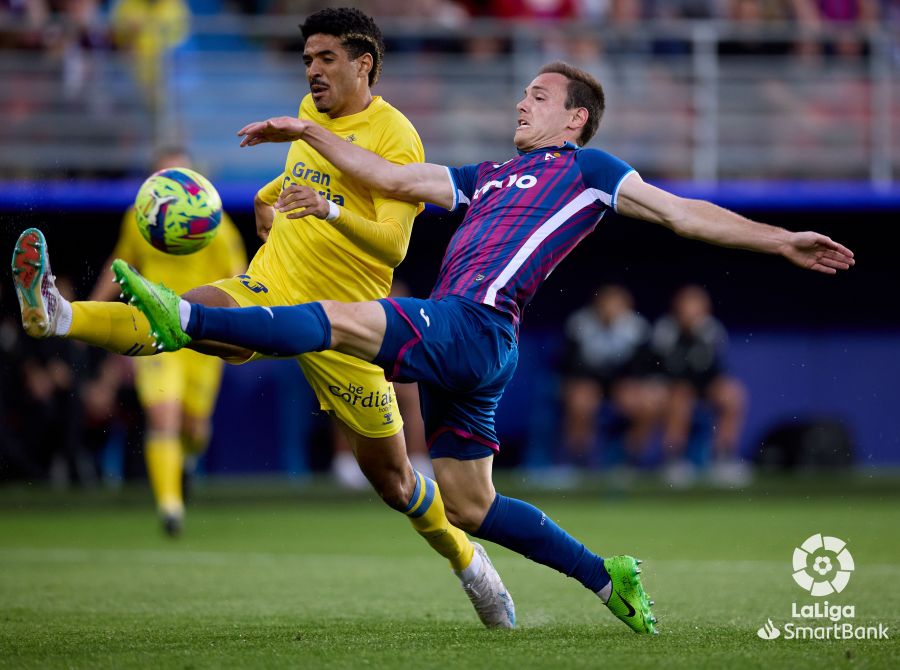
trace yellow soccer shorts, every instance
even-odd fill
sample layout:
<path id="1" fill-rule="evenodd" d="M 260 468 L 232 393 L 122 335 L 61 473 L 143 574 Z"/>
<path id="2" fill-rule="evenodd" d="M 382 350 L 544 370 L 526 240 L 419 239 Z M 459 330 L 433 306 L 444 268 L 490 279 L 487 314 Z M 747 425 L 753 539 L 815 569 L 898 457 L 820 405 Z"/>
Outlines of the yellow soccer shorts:
<path id="1" fill-rule="evenodd" d="M 363 360 L 334 351 L 304 353 L 296 358 L 304 375 L 316 394 L 322 410 L 331 412 L 354 432 L 368 438 L 391 437 L 402 430 L 403 422 L 398 409 L 393 385 L 386 380 L 382 369 Z M 242 307 L 255 306 L 275 307 L 291 304 L 278 291 L 276 287 L 266 284 L 263 279 L 245 275 L 216 281 L 211 285 L 227 293 Z M 261 358 L 259 353 L 247 360 Z"/>
<path id="2" fill-rule="evenodd" d="M 180 402 L 186 414 L 203 419 L 210 417 L 214 409 L 220 385 L 223 369 L 223 361 L 219 358 L 202 355 L 187 348 L 176 352 L 164 353 L 153 356 L 135 357 L 135 386 L 142 405 L 146 407 L 172 402 Z"/>

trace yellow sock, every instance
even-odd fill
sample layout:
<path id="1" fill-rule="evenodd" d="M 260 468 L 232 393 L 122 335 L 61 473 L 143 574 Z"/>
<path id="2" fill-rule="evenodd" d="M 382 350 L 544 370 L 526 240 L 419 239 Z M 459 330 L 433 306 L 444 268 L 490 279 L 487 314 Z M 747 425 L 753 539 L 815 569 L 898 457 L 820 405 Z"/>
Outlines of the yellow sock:
<path id="1" fill-rule="evenodd" d="M 145 456 L 149 478 L 156 502 L 158 508 L 161 512 L 179 514 L 183 513 L 182 481 L 183 455 L 181 441 L 178 437 L 172 437 L 149 434 L 145 446 Z"/>
<path id="2" fill-rule="evenodd" d="M 117 302 L 76 301 L 71 303 L 73 312 L 71 327 L 66 337 L 79 340 L 118 353 L 133 356 L 152 355 L 156 353 L 149 323 L 145 316 L 137 309 L 126 304 Z"/>
<path id="3" fill-rule="evenodd" d="M 457 571 L 465 570 L 471 562 L 474 552 L 474 546 L 464 532 L 449 523 L 438 486 L 435 481 L 415 471 L 417 483 L 408 507 L 405 511 L 415 529 L 429 544 L 437 552 L 449 560 L 452 568 Z"/>

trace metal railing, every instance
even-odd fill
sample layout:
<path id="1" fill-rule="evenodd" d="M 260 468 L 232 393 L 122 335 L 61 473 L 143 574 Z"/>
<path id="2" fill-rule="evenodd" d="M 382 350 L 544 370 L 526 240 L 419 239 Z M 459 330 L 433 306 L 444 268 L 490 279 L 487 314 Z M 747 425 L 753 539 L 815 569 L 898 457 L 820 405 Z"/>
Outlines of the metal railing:
<path id="1" fill-rule="evenodd" d="M 582 24 L 534 24 L 479 21 L 454 30 L 417 23 L 388 23 L 383 26 L 389 46 L 383 77 L 374 90 L 403 111 L 420 131 L 430 161 L 457 164 L 511 156 L 516 100 L 542 63 L 559 57 L 590 70 L 601 80 L 607 92 L 607 112 L 592 144 L 624 157 L 647 176 L 712 182 L 725 179 L 848 179 L 890 184 L 900 159 L 900 89 L 897 85 L 898 37 L 889 26 L 809 34 L 789 25 L 749 31 L 724 22 L 641 24 L 639 33 Z M 146 170 L 154 146 L 175 141 L 187 143 L 213 179 L 264 180 L 279 172 L 284 156 L 283 146 L 239 150 L 234 132 L 249 120 L 294 113 L 306 89 L 296 21 L 279 18 L 197 17 L 191 42 L 165 59 L 157 90 L 149 94 L 135 83 L 128 53 L 72 50 L 60 55 L 10 50 L 0 50 L 0 178 L 135 174 Z M 828 52 L 837 37 L 856 39 L 860 54 L 841 57 Z"/>

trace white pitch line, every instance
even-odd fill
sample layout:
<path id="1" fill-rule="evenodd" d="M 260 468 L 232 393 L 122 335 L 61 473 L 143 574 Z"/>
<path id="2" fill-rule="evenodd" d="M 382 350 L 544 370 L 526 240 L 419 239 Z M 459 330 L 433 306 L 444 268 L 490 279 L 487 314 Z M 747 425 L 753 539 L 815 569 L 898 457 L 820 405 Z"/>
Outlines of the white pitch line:
<path id="1" fill-rule="evenodd" d="M 52 547 L 46 548 L 21 547 L 17 548 L 0 548 L 0 562 L 58 563 L 135 562 L 151 564 L 198 565 L 230 565 L 235 563 L 263 565 L 283 562 L 324 561 L 353 561 L 364 560 L 417 561 L 417 556 L 384 556 L 357 554 L 336 554 L 200 551 L 196 550 L 90 549 Z M 762 570 L 780 572 L 791 569 L 790 560 L 713 560 L 655 559 L 646 557 L 644 568 L 677 571 L 705 571 L 729 573 L 750 573 Z M 900 564 L 864 564 L 857 559 L 856 572 L 884 576 L 900 576 Z"/>
<path id="2" fill-rule="evenodd" d="M 171 550 L 80 549 L 74 548 L 22 548 L 0 548 L 0 562 L 92 563 L 101 562 L 116 563 L 125 562 L 154 564 L 199 565 L 229 565 L 234 563 L 262 565 L 288 561 L 303 561 L 308 560 L 325 561 L 348 560 L 360 558 L 368 560 L 378 557 L 353 554 L 309 554 L 249 552 L 227 552 L 221 551 Z M 398 557 L 383 557 L 395 562 Z"/>

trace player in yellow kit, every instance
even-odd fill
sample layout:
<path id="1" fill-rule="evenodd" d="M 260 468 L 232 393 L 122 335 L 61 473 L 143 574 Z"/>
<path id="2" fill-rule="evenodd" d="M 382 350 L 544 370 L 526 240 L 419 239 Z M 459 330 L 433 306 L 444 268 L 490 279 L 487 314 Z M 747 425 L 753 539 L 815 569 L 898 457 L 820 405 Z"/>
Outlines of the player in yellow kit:
<path id="1" fill-rule="evenodd" d="M 283 174 L 261 189 L 255 200 L 257 229 L 266 241 L 251 262 L 247 274 L 191 289 L 183 294 L 184 300 L 215 307 L 270 306 L 329 299 L 348 301 L 370 300 L 387 296 L 394 268 L 405 257 L 413 220 L 422 206 L 388 199 L 348 179 L 303 142 L 290 146 Z M 482 547 L 471 542 L 463 532 L 449 524 L 437 483 L 412 468 L 407 455 L 393 388 L 379 367 L 336 352 L 314 352 L 297 358 L 322 407 L 331 413 L 347 436 L 363 472 L 386 503 L 407 516 L 418 533 L 450 563 L 483 623 L 488 627 L 513 628 L 516 619 L 511 598 Z M 415 129 L 401 113 L 369 90 L 380 74 L 384 48 L 381 32 L 370 17 L 353 8 L 325 9 L 309 16 L 300 28 L 306 41 L 303 55 L 310 92 L 300 105 L 300 116 L 318 122 L 346 139 L 397 163 L 421 162 L 424 152 Z M 12 262 L 25 330 L 33 336 L 62 335 L 122 353 L 148 354 L 154 342 L 147 319 L 137 310 L 119 303 L 65 302 L 54 288 L 44 236 L 32 228 L 20 236 Z M 253 358 L 255 352 L 217 342 L 192 342 L 193 349 L 239 363 Z"/>
<path id="2" fill-rule="evenodd" d="M 209 441 L 211 430 L 211 419 L 222 376 L 223 361 L 188 349 L 159 356 L 135 357 L 135 380 L 138 396 L 145 411 L 147 424 L 144 450 L 148 474 L 164 531 L 171 536 L 179 535 L 183 526 L 184 504 L 182 487 L 183 473 L 190 474 Z M 118 257 L 180 292 L 227 275 L 239 274 L 247 268 L 246 252 L 239 231 L 224 212 L 216 234 L 208 246 L 193 254 L 185 256 L 170 255 L 156 249 L 141 236 L 132 206 L 124 215 L 117 244 L 89 299 L 99 301 L 115 299 L 119 291 L 112 281 L 111 261 Z M 192 168 L 191 160 L 184 149 L 172 147 L 159 152 L 153 170 L 181 167 Z"/>

